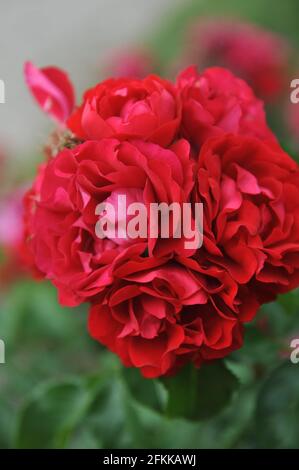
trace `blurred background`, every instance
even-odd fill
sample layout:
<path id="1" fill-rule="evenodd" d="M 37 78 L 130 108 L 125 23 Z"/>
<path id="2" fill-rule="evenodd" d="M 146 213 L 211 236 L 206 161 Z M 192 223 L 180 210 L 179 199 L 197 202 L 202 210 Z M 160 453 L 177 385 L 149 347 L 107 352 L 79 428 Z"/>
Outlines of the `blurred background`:
<path id="1" fill-rule="evenodd" d="M 100 75 L 101 65 L 118 48 L 129 47 L 146 41 L 146 34 L 150 34 L 153 27 L 165 15 L 184 2 L 180 0 L 131 0 L 127 1 L 113 0 L 89 0 L 75 3 L 70 0 L 57 0 L 40 2 L 36 0 L 25 1 L 15 0 L 11 2 L 1 2 L 1 15 L 3 19 L 0 33 L 1 37 L 0 74 L 6 85 L 6 107 L 0 107 L 1 137 L 15 155 L 23 155 L 36 150 L 36 143 L 42 144 L 51 128 L 48 119 L 40 114 L 39 110 L 33 106 L 23 79 L 23 64 L 27 59 L 40 66 L 55 65 L 68 71 L 76 86 L 79 98 L 82 91 L 99 79 Z"/>
<path id="2" fill-rule="evenodd" d="M 73 447 L 78 448 L 164 448 L 299 448 L 299 365 L 290 364 L 290 341 L 299 336 L 299 293 L 295 291 L 262 308 L 255 321 L 247 327 L 244 347 L 230 356 L 225 362 L 238 379 L 239 386 L 230 403 L 200 421 L 178 417 L 165 417 L 161 412 L 164 393 L 159 383 L 143 380 L 133 371 L 125 375 L 117 359 L 89 338 L 86 329 L 86 311 L 84 307 L 68 309 L 59 306 L 54 289 L 45 282 L 34 282 L 26 271 L 21 246 L 22 195 L 34 175 L 37 163 L 41 161 L 43 147 L 54 126 L 34 103 L 24 83 L 23 64 L 28 59 L 38 66 L 55 65 L 67 70 L 75 86 L 78 101 L 84 89 L 110 75 L 124 75 L 142 77 L 154 71 L 172 79 L 182 67 L 194 63 L 201 67 L 212 65 L 225 66 L 246 80 L 265 103 L 268 120 L 284 148 L 297 160 L 299 152 L 299 105 L 290 104 L 290 81 L 299 77 L 299 4 L 297 0 L 274 2 L 270 0 L 252 0 L 248 2 L 233 0 L 87 0 L 80 2 L 65 0 L 40 1 L 36 0 L 1 2 L 0 55 L 0 79 L 4 80 L 6 88 L 6 103 L 0 105 L 0 337 L 5 343 L 6 363 L 0 365 L 0 448 Z M 218 384 L 210 384 L 209 393 L 217 393 Z"/>

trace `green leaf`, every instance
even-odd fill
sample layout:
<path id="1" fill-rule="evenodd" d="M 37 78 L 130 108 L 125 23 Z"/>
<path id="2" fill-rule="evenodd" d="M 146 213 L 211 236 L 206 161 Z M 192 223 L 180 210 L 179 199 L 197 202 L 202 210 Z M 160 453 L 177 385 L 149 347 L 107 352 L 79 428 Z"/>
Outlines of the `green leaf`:
<path id="1" fill-rule="evenodd" d="M 124 396 L 122 382 L 116 377 L 107 377 L 103 379 L 103 386 L 99 388 L 96 394 L 94 395 L 92 403 L 85 418 L 80 424 L 78 431 L 87 430 L 94 436 L 98 443 L 98 447 L 111 448 L 125 446 L 122 440 L 123 438 L 123 430 L 125 422 L 124 407 Z"/>
<path id="2" fill-rule="evenodd" d="M 219 413 L 230 401 L 234 392 L 237 388 L 239 384 L 237 379 L 227 368 L 223 362 L 219 361 L 204 365 L 199 369 L 194 368 L 194 366 L 187 366 L 180 373 L 173 377 L 164 379 L 164 383 L 169 393 L 167 408 L 167 414 L 171 417 L 181 417 L 194 421 L 203 419 L 207 419 Z"/>
<path id="3" fill-rule="evenodd" d="M 298 448 L 299 442 L 299 366 L 290 362 L 285 362 L 273 371 L 260 389 L 257 402 L 256 415 L 256 431 L 258 439 L 258 446 L 264 448 Z"/>
<path id="4" fill-rule="evenodd" d="M 13 431 L 13 427 L 14 419 L 13 421 L 14 414 L 14 410 L 8 401 L 6 396 L 3 397 L 3 394 L 1 394 L 0 407 L 0 449 L 8 448 L 11 446 L 11 442 Z"/>
<path id="5" fill-rule="evenodd" d="M 134 449 L 139 448 L 151 448 L 155 449 L 160 448 L 169 449 L 176 448 L 183 449 L 198 448 L 200 437 L 201 424 L 188 421 L 181 419 L 170 419 L 164 415 L 158 413 L 133 401 L 127 401 L 126 406 L 126 421 L 127 433 L 132 437 L 129 443 L 129 447 Z"/>
<path id="6" fill-rule="evenodd" d="M 70 434 L 74 428 L 84 415 L 89 405 L 91 396 L 89 390 L 81 382 L 73 381 L 72 382 L 51 384 L 41 387 L 25 404 L 20 414 L 19 419 L 16 436 L 16 448 L 63 448 L 67 445 Z"/>
<path id="7" fill-rule="evenodd" d="M 165 406 L 167 398 L 167 393 L 162 383 L 157 380 L 151 379 L 147 379 L 143 378 L 138 370 L 133 368 L 127 368 L 123 370 L 123 375 L 124 381 L 130 394 L 136 401 L 145 406 L 156 411 L 161 412 L 165 409 Z"/>

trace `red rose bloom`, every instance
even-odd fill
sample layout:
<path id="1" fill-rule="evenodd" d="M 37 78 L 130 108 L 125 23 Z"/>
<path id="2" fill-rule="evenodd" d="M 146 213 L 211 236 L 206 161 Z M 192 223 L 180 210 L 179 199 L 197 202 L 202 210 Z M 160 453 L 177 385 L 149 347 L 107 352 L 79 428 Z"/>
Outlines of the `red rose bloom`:
<path id="1" fill-rule="evenodd" d="M 85 93 L 82 105 L 68 118 L 68 126 L 73 133 L 81 139 L 97 140 L 110 137 L 115 137 L 121 140 L 129 138 L 137 138 L 156 143 L 163 146 L 169 145 L 174 139 L 177 133 L 181 116 L 181 105 L 177 92 L 171 83 L 153 75 L 141 80 L 125 78 L 121 79 L 108 79 Z"/>
<path id="2" fill-rule="evenodd" d="M 242 80 L 237 78 L 227 70 L 220 68 L 211 68 L 206 70 L 201 75 L 197 72 L 195 67 L 189 67 L 178 76 L 177 85 L 181 91 L 183 106 L 182 129 L 183 134 L 194 145 L 199 148 L 208 138 L 217 136 L 226 133 L 233 133 L 241 135 L 254 136 L 263 140 L 276 141 L 276 139 L 266 124 L 265 115 L 262 102 L 256 98 L 250 87 Z"/>
<path id="3" fill-rule="evenodd" d="M 41 170 L 33 188 L 27 195 L 27 211 L 29 240 L 38 269 L 58 287 L 61 302 L 68 305 L 74 305 L 86 300 L 90 300 L 112 281 L 111 271 L 114 259 L 124 250 L 134 249 L 134 245 L 142 243 L 143 251 L 148 247 L 149 253 L 161 257 L 175 251 L 182 251 L 182 239 L 157 240 L 152 238 L 146 239 L 120 238 L 114 234 L 103 239 L 97 237 L 95 229 L 98 219 L 96 208 L 100 203 L 109 202 L 112 206 L 117 204 L 117 196 L 122 195 L 127 197 L 127 204 L 134 202 L 142 202 L 146 205 L 153 202 L 186 202 L 193 186 L 192 164 L 189 159 L 189 144 L 183 140 L 179 141 L 171 148 L 166 150 L 155 144 L 140 142 L 131 143 L 110 139 L 105 139 L 98 142 L 87 142 L 72 149 L 66 149 L 50 160 Z M 115 211 L 118 221 L 117 206 Z"/>
<path id="4" fill-rule="evenodd" d="M 25 198 L 26 239 L 37 269 L 57 287 L 61 304 L 73 306 L 86 301 L 90 303 L 89 330 L 92 336 L 117 354 L 125 365 L 139 368 L 144 376 L 148 378 L 172 374 L 188 361 L 199 367 L 204 362 L 223 357 L 241 346 L 243 337 L 243 324 L 252 319 L 261 303 L 274 299 L 277 293 L 284 292 L 299 285 L 299 170 L 297 165 L 280 147 L 266 123 L 263 106 L 246 84 L 226 70 L 214 67 L 199 75 L 192 66 L 179 76 L 176 86 L 155 76 L 139 79 L 109 79 L 85 93 L 83 104 L 68 119 L 67 124 L 76 137 L 86 142 L 80 143 L 68 133 L 61 139 L 65 146 L 41 168 L 33 186 Z M 191 203 L 193 212 L 188 217 L 188 233 L 193 233 L 197 221 L 197 203 L 203 203 L 203 245 L 187 249 L 186 225 L 171 207 L 185 208 L 185 203 Z M 159 205 L 164 202 L 168 211 L 153 223 L 152 203 Z M 37 84 L 47 94 L 57 92 L 41 74 L 33 75 L 43 82 Z M 139 211 L 146 209 L 141 228 L 130 208 Z M 183 225 L 183 236 L 177 237 L 178 220 Z M 137 224 L 133 237 L 127 226 Z M 163 237 L 166 218 L 169 235 Z"/>
<path id="5" fill-rule="evenodd" d="M 283 150 L 276 147 L 271 148 L 257 139 L 230 135 L 225 135 L 219 138 L 212 139 L 203 146 L 199 155 L 197 183 L 197 198 L 204 204 L 204 249 L 197 254 L 199 261 L 205 255 L 210 263 L 225 268 L 235 281 L 240 285 L 247 284 L 252 294 L 256 293 L 260 302 L 273 300 L 277 293 L 286 292 L 299 284 L 299 167 Z"/>
<path id="6" fill-rule="evenodd" d="M 249 302 L 242 304 L 239 299 L 237 285 L 224 270 L 212 268 L 207 273 L 191 259 L 186 259 L 187 267 L 171 262 L 162 266 L 155 266 L 153 260 L 139 258 L 139 260 L 124 263 L 115 272 L 115 283 L 101 295 L 98 302 L 91 308 L 89 320 L 89 330 L 91 335 L 114 352 L 118 354 L 125 366 L 139 367 L 144 377 L 151 378 L 174 373 L 177 369 L 188 361 L 192 361 L 199 367 L 203 361 L 221 358 L 242 345 L 243 322 L 252 318 L 256 311 L 258 304 Z"/>

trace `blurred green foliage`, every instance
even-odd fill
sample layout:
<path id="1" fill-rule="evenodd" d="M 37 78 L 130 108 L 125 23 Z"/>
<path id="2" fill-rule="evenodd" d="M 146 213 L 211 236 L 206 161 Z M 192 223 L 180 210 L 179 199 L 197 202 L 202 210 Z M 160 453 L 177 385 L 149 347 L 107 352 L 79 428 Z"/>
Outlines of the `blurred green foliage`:
<path id="1" fill-rule="evenodd" d="M 83 307 L 72 309 L 62 308 L 57 302 L 55 289 L 47 283 L 37 283 L 27 280 L 21 280 L 0 295 L 0 338 L 6 342 L 6 364 L 0 365 L 0 448 L 265 448 L 299 448 L 299 366 L 290 362 L 290 340 L 299 336 L 299 290 L 283 296 L 276 302 L 263 307 L 254 322 L 247 326 L 243 348 L 232 354 L 223 362 L 215 363 L 198 371 L 187 367 L 177 377 L 160 380 L 144 380 L 137 371 L 123 368 L 116 357 L 107 351 L 89 337 L 86 329 L 87 309 Z M 248 2 L 233 0 L 198 1 L 186 2 L 178 11 L 172 12 L 149 42 L 166 70 L 167 66 L 179 52 L 185 28 L 196 16 L 205 14 L 232 15 L 251 20 L 286 35 L 294 45 L 299 46 L 298 26 L 299 4 L 297 0 L 274 1 L 270 0 L 252 0 Z"/>
<path id="2" fill-rule="evenodd" d="M 282 1 L 264 0 L 252 0 L 248 1 L 232 0 L 187 0 L 179 8 L 169 12 L 169 18 L 156 28 L 156 34 L 149 38 L 149 43 L 163 65 L 165 71 L 169 63 L 181 52 L 184 36 L 189 25 L 202 16 L 209 16 L 237 18 L 252 22 L 282 35 L 286 37 L 293 46 L 299 46 L 299 33 L 298 28 L 299 8 L 299 4 L 297 0 L 286 0 Z"/>
<path id="3" fill-rule="evenodd" d="M 116 357 L 89 338 L 86 329 L 86 310 L 81 308 L 67 309 L 58 305 L 54 288 L 48 284 L 21 280 L 1 302 L 0 331 L 6 345 L 6 364 L 0 366 L 0 448 L 190 448 L 299 447 L 299 366 L 290 362 L 290 339 L 299 335 L 299 291 L 280 297 L 277 302 L 264 306 L 254 322 L 247 326 L 244 347 L 231 355 L 223 362 L 217 362 L 198 371 L 188 367 L 175 377 L 161 380 L 147 380 L 142 378 L 137 370 L 123 368 Z"/>

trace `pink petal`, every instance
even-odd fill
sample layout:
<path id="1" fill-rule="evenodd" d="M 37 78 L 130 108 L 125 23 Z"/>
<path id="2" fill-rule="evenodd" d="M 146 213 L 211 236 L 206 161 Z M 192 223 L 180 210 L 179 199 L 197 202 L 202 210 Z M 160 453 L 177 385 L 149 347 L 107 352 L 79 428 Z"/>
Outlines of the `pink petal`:
<path id="1" fill-rule="evenodd" d="M 66 73 L 58 68 L 50 67 L 39 69 L 30 62 L 26 62 L 24 68 L 25 81 L 32 94 L 44 112 L 57 122 L 63 125 L 70 115 L 74 107 L 75 100 L 73 87 Z"/>
<path id="2" fill-rule="evenodd" d="M 221 185 L 222 205 L 222 209 L 230 211 L 237 210 L 240 208 L 242 201 L 242 197 L 240 192 L 237 187 L 236 183 L 229 177 L 224 176 Z"/>
<path id="3" fill-rule="evenodd" d="M 245 169 L 236 164 L 235 165 L 237 169 L 237 185 L 240 190 L 244 193 L 255 195 L 260 194 L 261 192 L 261 188 L 260 188 L 256 177 L 251 173 Z"/>

